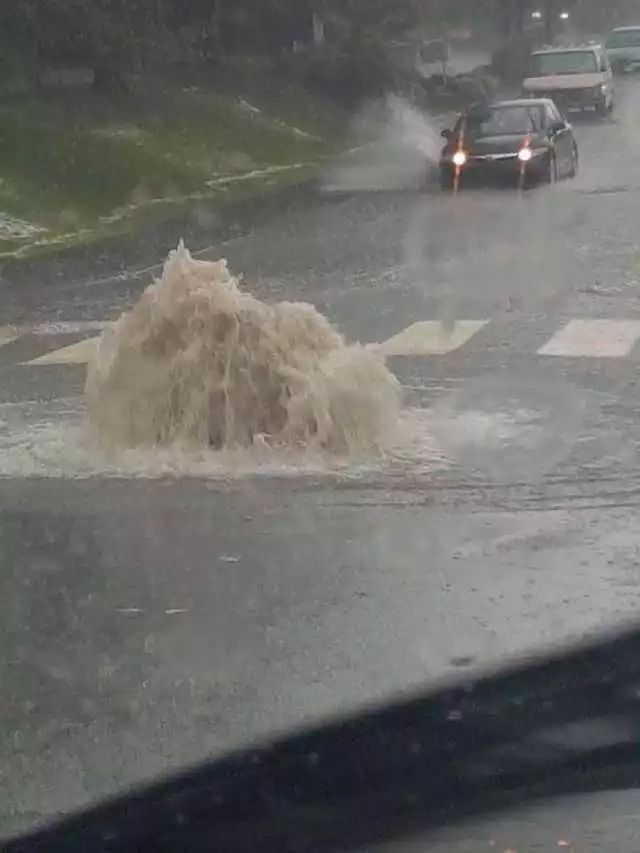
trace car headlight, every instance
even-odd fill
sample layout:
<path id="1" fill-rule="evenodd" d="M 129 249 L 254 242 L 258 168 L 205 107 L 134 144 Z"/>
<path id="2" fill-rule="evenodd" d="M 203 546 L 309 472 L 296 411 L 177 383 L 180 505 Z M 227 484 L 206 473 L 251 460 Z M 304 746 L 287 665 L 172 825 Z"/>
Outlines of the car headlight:
<path id="1" fill-rule="evenodd" d="M 518 151 L 517 156 L 521 163 L 528 163 L 533 159 L 547 154 L 549 148 L 543 147 L 532 148 L 528 146 L 524 146 Z"/>

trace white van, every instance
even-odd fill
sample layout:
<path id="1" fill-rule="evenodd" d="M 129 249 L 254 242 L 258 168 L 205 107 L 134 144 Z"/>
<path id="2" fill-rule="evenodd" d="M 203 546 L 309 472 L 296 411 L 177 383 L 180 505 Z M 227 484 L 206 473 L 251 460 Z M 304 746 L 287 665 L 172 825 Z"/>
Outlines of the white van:
<path id="1" fill-rule="evenodd" d="M 601 116 L 607 116 L 613 111 L 615 94 L 612 71 L 605 49 L 598 44 L 572 47 L 554 48 L 536 51 L 531 55 L 530 66 L 527 77 L 523 82 L 523 96 L 528 97 L 550 97 L 563 112 L 571 110 L 595 109 Z"/>
<path id="2" fill-rule="evenodd" d="M 629 71 L 640 68 L 640 26 L 628 26 L 614 29 L 609 36 L 605 44 L 609 60 L 614 70 Z"/>

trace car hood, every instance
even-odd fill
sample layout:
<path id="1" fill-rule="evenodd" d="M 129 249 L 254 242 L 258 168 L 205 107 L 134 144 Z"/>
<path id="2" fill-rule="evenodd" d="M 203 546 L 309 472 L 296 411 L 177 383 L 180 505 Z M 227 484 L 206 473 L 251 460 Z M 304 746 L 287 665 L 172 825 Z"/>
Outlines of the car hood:
<path id="1" fill-rule="evenodd" d="M 603 80 L 603 76 L 601 72 L 595 72 L 591 73 L 563 75 L 554 75 L 539 77 L 528 78 L 524 80 L 523 87 L 527 90 L 533 92 L 544 92 L 554 90 L 561 90 L 582 89 L 591 88 L 601 84 Z"/>

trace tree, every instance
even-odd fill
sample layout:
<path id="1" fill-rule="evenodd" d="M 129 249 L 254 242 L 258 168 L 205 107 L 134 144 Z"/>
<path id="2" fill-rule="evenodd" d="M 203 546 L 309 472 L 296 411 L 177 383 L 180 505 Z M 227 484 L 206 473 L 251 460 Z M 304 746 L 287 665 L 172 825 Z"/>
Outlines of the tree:
<path id="1" fill-rule="evenodd" d="M 324 20 L 340 20 L 346 33 L 379 33 L 392 28 L 405 26 L 415 19 L 427 0 L 188 0 L 33 0 L 0 0 L 0 37 L 4 42 L 5 53 L 10 49 L 35 82 L 44 68 L 51 65 L 86 64 L 95 69 L 95 87 L 111 91 L 125 88 L 129 72 L 135 69 L 145 52 L 153 52 L 155 43 L 152 33 L 170 30 L 176 33 L 183 27 L 202 27 L 203 39 L 213 53 L 220 54 L 227 46 L 234 49 L 276 55 L 296 41 L 312 42 L 314 33 L 321 32 Z"/>
<path id="2" fill-rule="evenodd" d="M 552 44 L 555 39 L 557 31 L 559 11 L 560 12 L 557 0 L 544 0 L 543 12 L 544 16 L 545 36 L 545 40 L 547 44 Z"/>

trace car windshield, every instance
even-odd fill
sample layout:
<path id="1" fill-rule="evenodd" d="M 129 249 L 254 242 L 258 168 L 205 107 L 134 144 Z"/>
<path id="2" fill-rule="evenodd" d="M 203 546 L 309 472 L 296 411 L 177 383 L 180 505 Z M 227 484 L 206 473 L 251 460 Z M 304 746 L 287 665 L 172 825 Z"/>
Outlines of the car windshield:
<path id="1" fill-rule="evenodd" d="M 483 137 L 517 135 L 523 135 L 539 132 L 543 126 L 544 120 L 544 109 L 540 106 L 511 106 L 500 106 L 470 112 L 465 122 L 468 132 L 475 137 Z"/>
<path id="2" fill-rule="evenodd" d="M 205 760 L 404 695 L 640 619 L 640 77 L 595 73 L 607 34 L 633 20 L 630 0 L 0 0 L 0 851 L 6 838 Z M 318 788 L 340 799 L 344 780 L 317 756 Z M 294 826 L 279 837 L 285 849 L 316 849 Z M 544 710 L 543 688 L 533 681 L 523 703 Z M 526 78 L 531 52 L 540 79 Z M 279 808 L 265 785 L 265 809 Z M 482 785 L 482 754 L 472 784 Z M 419 761 L 421 744 L 405 744 Z"/>
<path id="3" fill-rule="evenodd" d="M 615 31 L 610 35 L 606 43 L 606 47 L 612 49 L 628 47 L 636 47 L 640 46 L 640 28 L 634 29 Z"/>
<path id="4" fill-rule="evenodd" d="M 597 56 L 595 51 L 578 51 L 554 52 L 533 54 L 531 61 L 530 76 L 537 77 L 570 74 L 581 74 L 597 72 L 598 68 Z"/>

